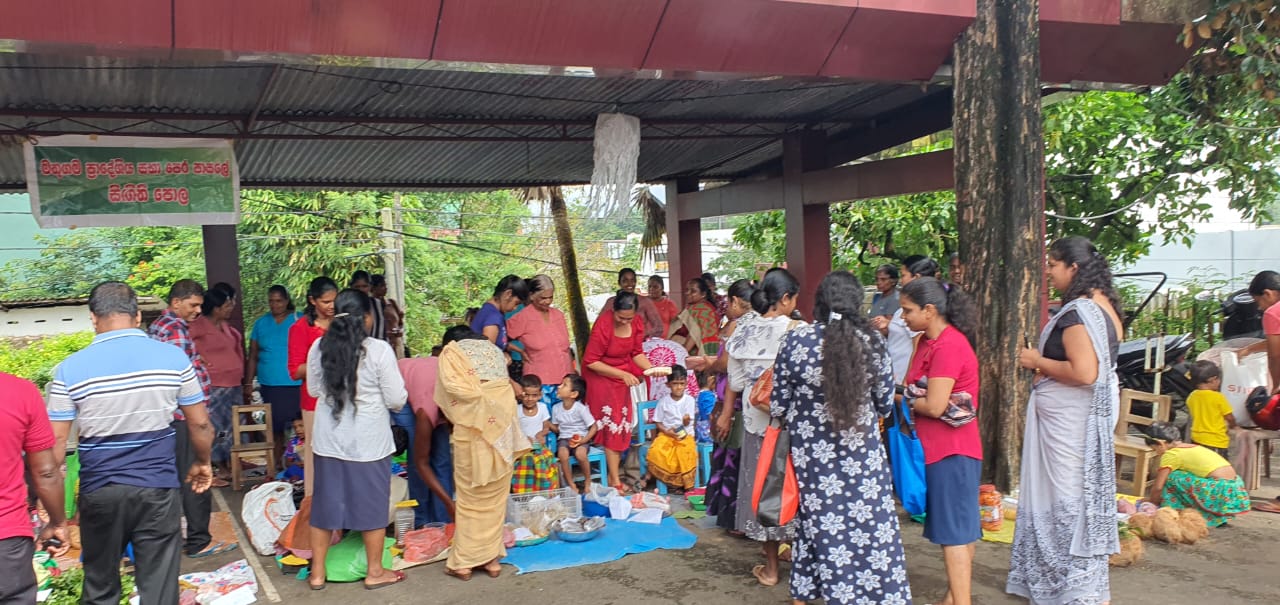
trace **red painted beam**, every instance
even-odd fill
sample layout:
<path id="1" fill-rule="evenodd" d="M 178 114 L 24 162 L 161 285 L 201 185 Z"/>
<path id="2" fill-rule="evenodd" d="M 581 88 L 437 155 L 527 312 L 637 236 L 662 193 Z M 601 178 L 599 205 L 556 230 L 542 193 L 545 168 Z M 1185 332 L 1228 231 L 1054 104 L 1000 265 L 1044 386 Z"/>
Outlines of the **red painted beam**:
<path id="1" fill-rule="evenodd" d="M 442 0 L 361 0 L 357 2 L 302 0 L 174 0 L 174 48 L 179 49 L 209 49 L 248 53 L 282 53 L 306 55 L 332 55 L 354 57 L 401 57 L 426 59 L 430 57 Z"/>
<path id="2" fill-rule="evenodd" d="M 952 150 L 934 152 L 800 173 L 800 195 L 804 206 L 820 206 L 845 201 L 946 190 L 954 187 L 953 154 Z M 784 209 L 787 192 L 785 176 L 766 180 L 738 182 L 715 188 L 680 194 L 674 211 L 667 214 L 683 221 L 704 218 Z"/>

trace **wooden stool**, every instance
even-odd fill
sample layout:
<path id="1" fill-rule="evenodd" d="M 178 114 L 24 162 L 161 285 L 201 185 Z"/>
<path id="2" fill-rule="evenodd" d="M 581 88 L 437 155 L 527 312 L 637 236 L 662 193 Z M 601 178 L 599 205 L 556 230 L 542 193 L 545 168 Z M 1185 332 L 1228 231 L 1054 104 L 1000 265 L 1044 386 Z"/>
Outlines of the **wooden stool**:
<path id="1" fill-rule="evenodd" d="M 274 456 L 274 446 L 272 426 L 272 414 L 270 405 L 238 405 L 232 407 L 232 445 L 230 455 L 230 463 L 232 475 L 232 488 L 237 491 L 243 488 L 243 477 L 242 462 L 244 458 L 261 456 L 266 460 L 268 472 L 267 479 L 272 481 L 277 472 Z M 263 414 L 264 421 L 258 424 L 253 421 L 254 414 L 259 412 Z M 242 423 L 246 418 L 248 423 Z"/>
<path id="2" fill-rule="evenodd" d="M 1159 395 L 1128 389 L 1122 389 L 1120 397 L 1119 419 L 1115 431 L 1115 447 L 1117 491 L 1144 498 L 1150 483 L 1150 472 L 1153 468 L 1151 463 L 1157 456 L 1155 450 L 1141 436 L 1129 434 L 1129 428 L 1131 424 L 1150 426 L 1157 421 L 1168 421 L 1171 413 L 1171 398 L 1167 395 Z M 1152 406 L 1152 417 L 1131 414 L 1131 407 L 1134 400 L 1151 402 Z M 1124 458 L 1133 458 L 1135 470 L 1132 481 L 1123 481 L 1121 477 L 1121 464 Z"/>

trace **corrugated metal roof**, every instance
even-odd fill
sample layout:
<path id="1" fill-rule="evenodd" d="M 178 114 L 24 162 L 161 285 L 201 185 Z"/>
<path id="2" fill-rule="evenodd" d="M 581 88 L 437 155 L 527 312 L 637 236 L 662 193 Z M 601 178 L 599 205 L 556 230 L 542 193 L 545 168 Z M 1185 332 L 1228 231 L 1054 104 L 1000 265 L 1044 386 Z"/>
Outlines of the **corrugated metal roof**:
<path id="1" fill-rule="evenodd" d="M 240 122 L 218 124 L 221 116 L 244 120 L 258 108 L 258 133 L 284 138 L 240 138 L 236 148 L 244 183 L 328 187 L 376 184 L 404 186 L 575 183 L 589 180 L 592 167 L 591 122 L 599 112 L 616 111 L 637 115 L 646 126 L 639 167 L 639 179 L 651 182 L 680 175 L 731 179 L 781 155 L 777 137 L 717 138 L 723 132 L 776 133 L 815 126 L 835 135 L 936 92 L 913 85 L 852 82 L 832 79 L 692 80 L 537 75 L 468 71 L 231 63 L 223 64 L 163 63 L 141 60 L 2 54 L 0 64 L 0 133 L 82 131 L 177 134 L 179 128 L 202 130 L 203 136 L 234 137 Z M 23 175 L 20 146 L 0 140 L 0 189 L 22 187 Z M 561 133 L 563 141 L 528 140 L 547 136 L 549 126 L 506 125 L 486 129 L 485 120 L 542 120 L 583 123 Z M 333 120 L 466 120 L 460 125 L 383 124 L 346 126 Z M 351 135 L 376 135 L 380 140 L 333 140 L 303 133 L 336 131 Z M 390 135 L 407 133 L 455 139 L 482 136 L 485 140 L 395 140 Z M 72 116 L 75 121 L 29 116 L 26 112 Z M 670 121 L 702 122 L 692 127 Z M 314 117 L 325 122 L 297 121 Z"/>

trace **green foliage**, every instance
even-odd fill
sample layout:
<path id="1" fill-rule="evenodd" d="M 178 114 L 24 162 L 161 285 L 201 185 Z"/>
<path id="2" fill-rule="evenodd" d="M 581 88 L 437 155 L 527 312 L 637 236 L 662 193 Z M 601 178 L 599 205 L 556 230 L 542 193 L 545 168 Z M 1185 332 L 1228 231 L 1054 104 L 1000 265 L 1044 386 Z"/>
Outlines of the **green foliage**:
<path id="1" fill-rule="evenodd" d="M 44 605 L 79 605 L 82 601 L 82 592 L 84 577 L 83 568 L 77 567 L 63 571 L 60 575 L 52 578 L 50 585 L 51 593 Z M 121 589 L 119 605 L 128 605 L 135 591 L 135 577 L 131 574 L 121 573 Z"/>
<path id="2" fill-rule="evenodd" d="M 1050 239 L 1068 235 L 1084 235 L 1094 241 L 1109 259 L 1124 264 L 1147 253 L 1157 230 L 1167 240 L 1188 243 L 1194 235 L 1194 225 L 1210 218 L 1211 206 L 1202 200 L 1214 189 L 1228 194 L 1230 207 L 1241 212 L 1247 219 L 1266 220 L 1270 209 L 1280 198 L 1280 139 L 1267 127 L 1280 127 L 1275 115 L 1256 111 L 1252 103 L 1239 97 L 1221 100 L 1217 110 L 1234 112 L 1248 128 L 1228 126 L 1196 113 L 1198 106 L 1187 91 L 1193 80 L 1181 73 L 1168 85 L 1148 94 L 1091 91 L 1044 108 L 1046 155 L 1046 209 L 1051 213 L 1047 223 Z M 1155 216 L 1157 229 L 1142 219 L 1144 215 Z M 1091 217 L 1084 220 L 1063 220 L 1054 216 Z"/>
<path id="3" fill-rule="evenodd" d="M 87 332 L 48 337 L 25 346 L 19 346 L 12 343 L 0 342 L 0 371 L 8 373 L 32 381 L 43 390 L 52 377 L 54 368 L 71 354 L 87 346 L 93 340 L 93 334 Z"/>
<path id="4" fill-rule="evenodd" d="M 1209 348 L 1214 344 L 1217 332 L 1216 327 L 1223 319 L 1219 313 L 1221 300 L 1228 292 L 1229 280 L 1224 276 L 1207 268 L 1197 268 L 1171 286 L 1167 285 L 1133 318 L 1128 330 L 1128 338 L 1144 338 L 1161 334 L 1191 334 L 1196 338 L 1189 355 L 1193 356 Z M 1126 281 L 1121 277 L 1116 283 L 1127 314 L 1131 314 L 1143 301 L 1155 285 L 1149 278 L 1139 281 Z"/>

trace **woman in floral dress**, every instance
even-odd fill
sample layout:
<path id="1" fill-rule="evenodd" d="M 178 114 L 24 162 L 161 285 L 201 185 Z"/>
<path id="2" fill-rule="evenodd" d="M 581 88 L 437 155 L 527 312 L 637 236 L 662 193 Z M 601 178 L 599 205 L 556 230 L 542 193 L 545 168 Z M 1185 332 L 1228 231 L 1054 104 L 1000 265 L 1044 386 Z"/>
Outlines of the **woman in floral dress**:
<path id="1" fill-rule="evenodd" d="M 790 583 L 791 594 L 795 604 L 822 599 L 829 604 L 862 603 L 901 605 L 912 603 L 889 471 L 876 420 L 892 411 L 892 364 L 882 337 L 870 327 L 860 308 L 863 287 L 850 272 L 831 272 L 819 285 L 815 306 L 815 324 L 799 326 L 787 334 L 776 358 L 771 414 L 785 419 L 790 430 L 791 453 L 801 496 Z"/>

